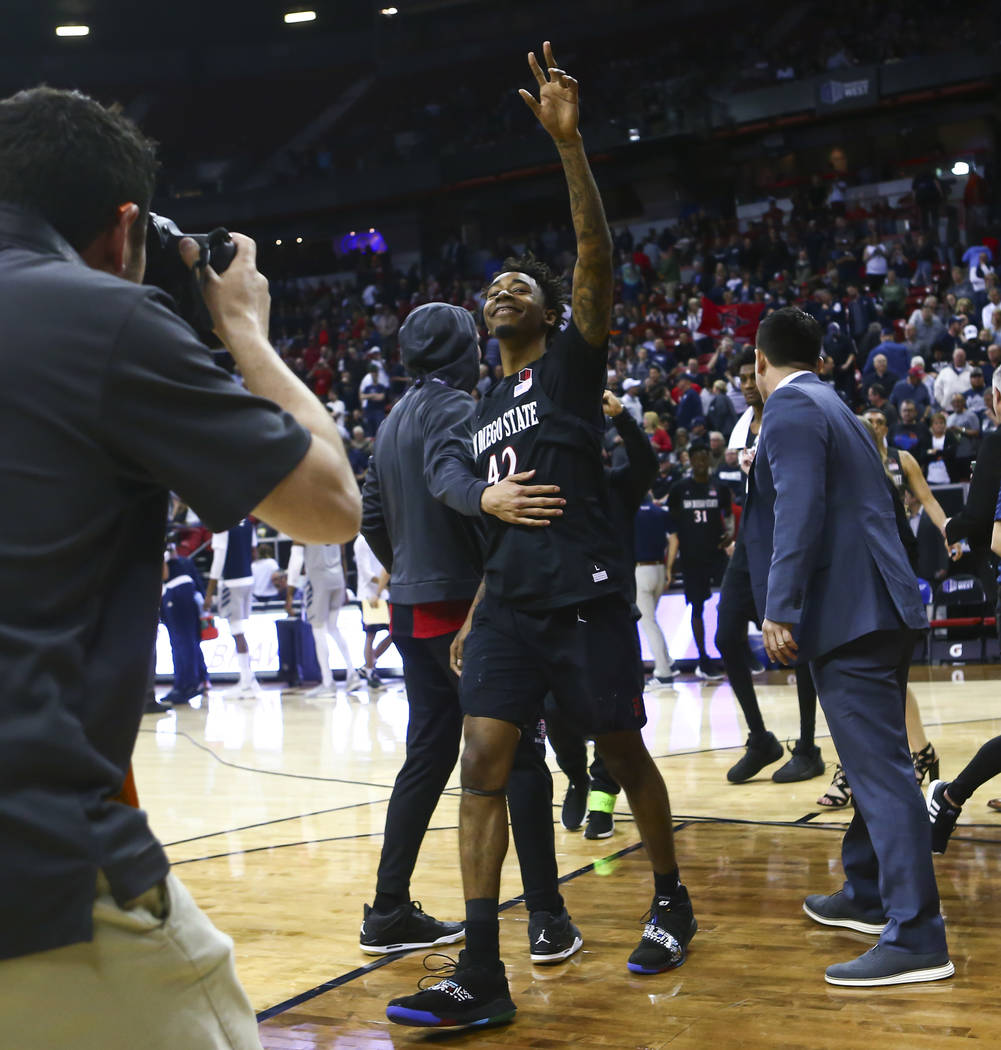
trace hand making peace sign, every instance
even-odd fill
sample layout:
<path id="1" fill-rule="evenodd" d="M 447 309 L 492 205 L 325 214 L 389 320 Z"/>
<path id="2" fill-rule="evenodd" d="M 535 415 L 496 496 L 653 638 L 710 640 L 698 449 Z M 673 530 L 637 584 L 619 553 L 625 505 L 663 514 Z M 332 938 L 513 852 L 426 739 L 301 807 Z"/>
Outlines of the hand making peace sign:
<path id="1" fill-rule="evenodd" d="M 519 93 L 544 128 L 557 143 L 573 139 L 578 135 L 578 85 L 576 80 L 557 67 L 550 42 L 545 41 L 543 47 L 548 76 L 539 65 L 533 51 L 528 54 L 529 66 L 539 85 L 539 97 L 538 101 L 528 90 L 520 89 Z"/>

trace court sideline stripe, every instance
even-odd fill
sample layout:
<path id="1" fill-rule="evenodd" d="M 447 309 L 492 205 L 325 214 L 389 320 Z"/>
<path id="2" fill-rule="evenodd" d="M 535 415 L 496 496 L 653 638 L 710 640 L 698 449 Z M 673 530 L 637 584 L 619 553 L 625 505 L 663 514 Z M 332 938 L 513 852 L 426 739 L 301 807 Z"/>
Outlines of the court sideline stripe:
<path id="1" fill-rule="evenodd" d="M 227 828 L 162 844 L 166 848 L 224 835 L 231 834 L 301 819 L 372 805 L 376 805 L 388 802 L 390 798 L 369 800 L 304 813 L 300 813 L 233 828 Z"/>
<path id="2" fill-rule="evenodd" d="M 294 773 L 277 770 L 260 769 L 231 762 L 223 758 L 209 746 L 202 744 L 185 731 L 176 731 L 174 735 L 186 739 L 195 747 L 209 754 L 218 762 L 223 765 L 237 770 L 287 778 L 375 788 L 382 790 L 392 790 L 393 785 L 346 779 Z M 140 733 L 150 733 L 155 734 L 157 730 L 145 729 L 140 729 Z"/>

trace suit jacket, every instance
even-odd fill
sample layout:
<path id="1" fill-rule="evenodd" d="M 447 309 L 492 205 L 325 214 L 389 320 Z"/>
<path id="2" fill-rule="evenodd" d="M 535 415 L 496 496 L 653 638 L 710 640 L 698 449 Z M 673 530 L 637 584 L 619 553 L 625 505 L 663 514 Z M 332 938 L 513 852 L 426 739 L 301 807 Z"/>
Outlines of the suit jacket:
<path id="1" fill-rule="evenodd" d="M 807 373 L 773 393 L 767 400 L 744 515 L 744 534 L 753 591 L 759 614 L 774 621 L 793 624 L 801 656 L 812 660 L 872 631 L 909 627 L 916 630 L 928 627 L 923 604 L 898 531 L 895 510 L 878 452 L 864 427 L 828 385 Z"/>
<path id="2" fill-rule="evenodd" d="M 946 529 L 949 542 L 954 543 L 966 538 L 974 549 L 989 548 L 1001 480 L 1001 429 L 985 435 L 981 441 L 965 507 L 960 513 L 949 519 Z"/>

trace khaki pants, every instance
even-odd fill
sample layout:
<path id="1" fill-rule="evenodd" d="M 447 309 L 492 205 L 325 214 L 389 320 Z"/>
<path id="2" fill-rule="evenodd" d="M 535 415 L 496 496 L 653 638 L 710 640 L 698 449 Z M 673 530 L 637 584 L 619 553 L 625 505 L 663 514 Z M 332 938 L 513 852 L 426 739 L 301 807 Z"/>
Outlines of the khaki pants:
<path id="1" fill-rule="evenodd" d="M 656 618 L 656 610 L 658 602 L 664 591 L 666 580 L 666 570 L 664 564 L 650 565 L 637 565 L 635 569 L 636 593 L 636 604 L 641 614 L 640 625 L 654 658 L 654 676 L 668 676 L 673 666 L 663 633 Z"/>
<path id="2" fill-rule="evenodd" d="M 235 974 L 232 939 L 218 931 L 200 910 L 179 879 L 170 874 L 165 881 L 122 909 L 109 894 L 107 881 L 99 875 L 94 911 L 94 940 L 0 962 L 0 1016 L 4 1028 L 0 1043 L 18 1050 L 253 1050 L 261 1050 L 254 1012 Z"/>

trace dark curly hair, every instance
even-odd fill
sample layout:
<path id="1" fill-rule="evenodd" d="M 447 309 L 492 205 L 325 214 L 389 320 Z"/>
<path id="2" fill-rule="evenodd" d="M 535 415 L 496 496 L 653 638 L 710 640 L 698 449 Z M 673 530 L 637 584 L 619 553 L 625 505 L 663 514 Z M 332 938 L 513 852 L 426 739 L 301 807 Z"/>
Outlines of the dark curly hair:
<path id="1" fill-rule="evenodd" d="M 522 273 L 533 278 L 543 292 L 545 309 L 556 311 L 557 323 L 548 330 L 546 337 L 547 345 L 559 331 L 562 323 L 564 308 L 568 301 L 563 275 L 558 273 L 537 257 L 530 251 L 526 251 L 522 256 L 508 257 L 503 261 L 502 269 L 496 272 L 488 284 L 488 288 L 502 273 Z"/>

